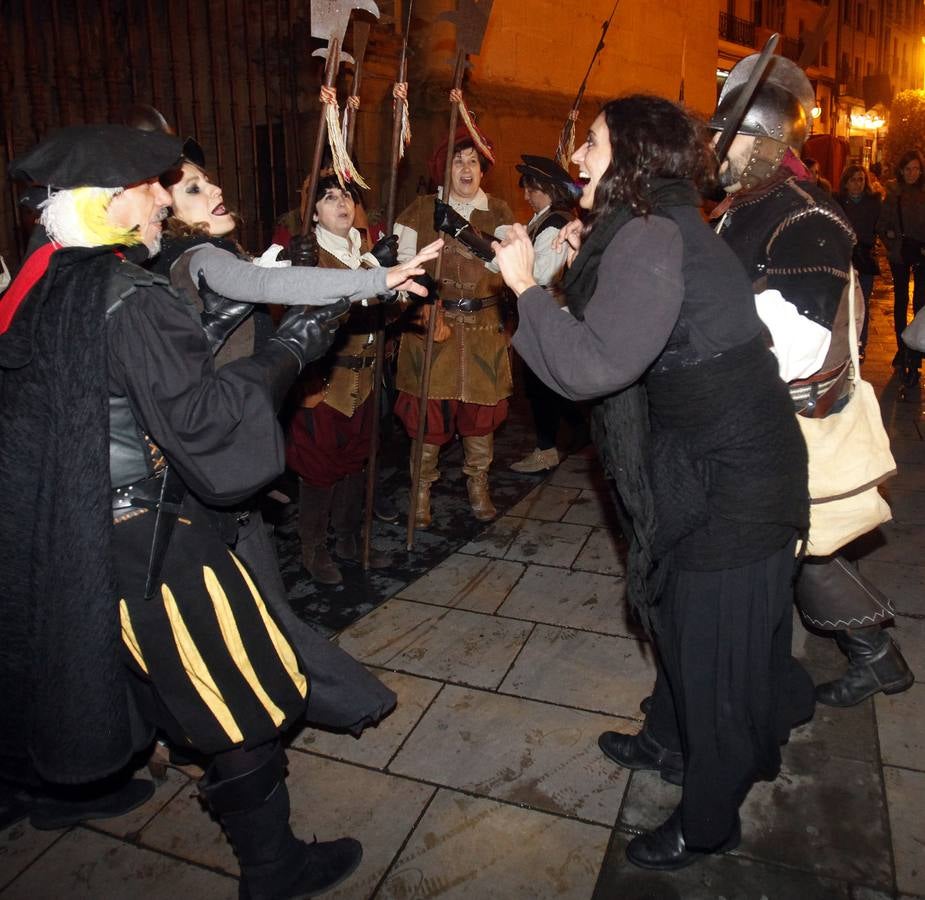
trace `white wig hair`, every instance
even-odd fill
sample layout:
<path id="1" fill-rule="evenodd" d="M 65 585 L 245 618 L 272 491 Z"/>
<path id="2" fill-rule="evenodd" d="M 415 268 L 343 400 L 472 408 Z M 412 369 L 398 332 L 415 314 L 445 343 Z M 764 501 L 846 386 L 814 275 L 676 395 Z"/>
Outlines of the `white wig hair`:
<path id="1" fill-rule="evenodd" d="M 114 226 L 109 222 L 107 212 L 113 198 L 124 190 L 123 188 L 80 187 L 57 191 L 41 204 L 41 221 L 50 239 L 65 247 L 85 247 L 138 244 L 140 239 L 137 228 L 126 229 Z"/>

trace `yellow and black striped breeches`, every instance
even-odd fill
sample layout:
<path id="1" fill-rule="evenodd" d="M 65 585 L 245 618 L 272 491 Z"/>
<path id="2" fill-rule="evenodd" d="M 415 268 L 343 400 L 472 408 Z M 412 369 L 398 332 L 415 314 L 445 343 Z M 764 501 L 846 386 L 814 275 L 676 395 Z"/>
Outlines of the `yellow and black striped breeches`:
<path id="1" fill-rule="evenodd" d="M 129 666 L 151 687 L 172 721 L 168 730 L 202 753 L 211 754 L 239 746 L 253 746 L 270 740 L 303 714 L 309 686 L 304 667 L 284 631 L 271 614 L 249 572 L 208 524 L 202 509 L 189 502 L 174 530 L 164 563 L 159 590 L 149 602 L 143 598 L 154 513 L 141 514 L 115 525 L 113 544 L 119 581 L 120 617 Z"/>

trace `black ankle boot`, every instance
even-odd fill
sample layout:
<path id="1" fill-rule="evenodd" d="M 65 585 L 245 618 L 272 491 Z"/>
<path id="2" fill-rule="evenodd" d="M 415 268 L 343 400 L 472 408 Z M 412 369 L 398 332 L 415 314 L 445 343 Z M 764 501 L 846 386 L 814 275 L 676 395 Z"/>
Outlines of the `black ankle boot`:
<path id="1" fill-rule="evenodd" d="M 238 900 L 284 900 L 297 897 L 312 897 L 337 885 L 354 871 L 362 858 L 362 846 L 357 840 L 348 837 L 326 842 L 305 843 L 294 836 L 289 825 L 290 805 L 288 792 L 284 779 L 284 757 L 277 745 L 259 758 L 254 768 L 239 775 L 216 780 L 217 766 L 213 765 L 200 785 L 210 807 L 221 823 L 233 847 L 241 868 Z"/>
<path id="2" fill-rule="evenodd" d="M 684 767 L 682 754 L 666 749 L 652 737 L 645 727 L 636 735 L 631 735 L 609 731 L 600 735 L 598 743 L 605 755 L 625 768 L 633 770 L 657 770 L 663 780 L 679 786 L 683 784 Z"/>
<path id="3" fill-rule="evenodd" d="M 688 850 L 682 831 L 680 810 L 676 809 L 666 821 L 654 830 L 638 836 L 627 845 L 626 852 L 627 859 L 633 864 L 643 868 L 657 870 L 674 870 L 686 867 L 713 853 L 724 853 L 733 850 L 739 845 L 741 838 L 740 824 L 737 820 L 732 833 L 719 847 L 711 850 Z"/>
<path id="4" fill-rule="evenodd" d="M 836 641 L 848 657 L 849 665 L 847 672 L 841 678 L 816 686 L 816 701 L 823 704 L 838 707 L 850 707 L 881 691 L 887 695 L 906 691 L 914 682 L 914 677 L 898 647 L 880 625 L 865 628 L 852 629 L 836 632 Z"/>

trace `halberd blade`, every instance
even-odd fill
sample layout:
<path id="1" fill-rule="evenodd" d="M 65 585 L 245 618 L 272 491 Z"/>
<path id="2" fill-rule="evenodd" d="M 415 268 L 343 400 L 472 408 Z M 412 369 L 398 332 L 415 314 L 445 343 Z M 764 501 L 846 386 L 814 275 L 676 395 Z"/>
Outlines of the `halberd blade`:
<path id="1" fill-rule="evenodd" d="M 456 26 L 457 36 L 457 50 L 467 54 L 477 55 L 480 51 L 494 0 L 457 0 L 457 9 L 453 11 L 446 11 L 439 14 L 436 19 L 453 22 Z"/>
<path id="2" fill-rule="evenodd" d="M 374 0 L 311 0 L 310 6 L 311 16 L 311 36 L 330 42 L 333 39 L 337 39 L 341 47 L 352 10 L 363 10 L 378 18 L 380 13 Z M 326 56 L 326 52 L 322 53 L 315 51 L 312 55 Z"/>

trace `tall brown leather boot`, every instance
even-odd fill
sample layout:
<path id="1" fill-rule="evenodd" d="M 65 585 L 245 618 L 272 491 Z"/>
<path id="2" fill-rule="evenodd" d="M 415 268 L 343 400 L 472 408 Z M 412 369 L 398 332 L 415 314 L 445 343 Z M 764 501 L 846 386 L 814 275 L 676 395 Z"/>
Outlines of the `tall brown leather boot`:
<path id="1" fill-rule="evenodd" d="M 431 485 L 439 479 L 439 472 L 437 468 L 440 446 L 424 442 L 421 460 L 421 474 L 419 482 L 416 507 L 415 524 L 417 528 L 428 528 L 432 521 L 431 513 L 430 494 Z M 416 456 L 417 442 L 412 440 L 410 466 L 413 479 L 413 467 Z"/>
<path id="2" fill-rule="evenodd" d="M 463 437 L 464 459 L 463 471 L 468 477 L 467 487 L 471 507 L 476 520 L 485 522 L 493 520 L 498 513 L 491 500 L 489 489 L 488 474 L 493 457 L 493 432 L 483 436 Z"/>
<path id="3" fill-rule="evenodd" d="M 343 579 L 340 571 L 333 562 L 327 550 L 327 532 L 334 487 L 323 488 L 304 483 L 300 477 L 299 484 L 299 535 L 301 544 L 303 565 L 315 581 L 324 584 L 335 585 L 341 583 Z"/>
<path id="4" fill-rule="evenodd" d="M 362 556 L 364 513 L 365 509 L 364 502 L 366 483 L 366 473 L 360 472 L 347 475 L 335 484 L 331 518 L 336 538 L 334 553 L 341 559 L 352 561 L 360 561 Z M 376 569 L 388 568 L 392 560 L 385 554 L 377 550 L 371 544 L 369 558 L 369 568 Z"/>

